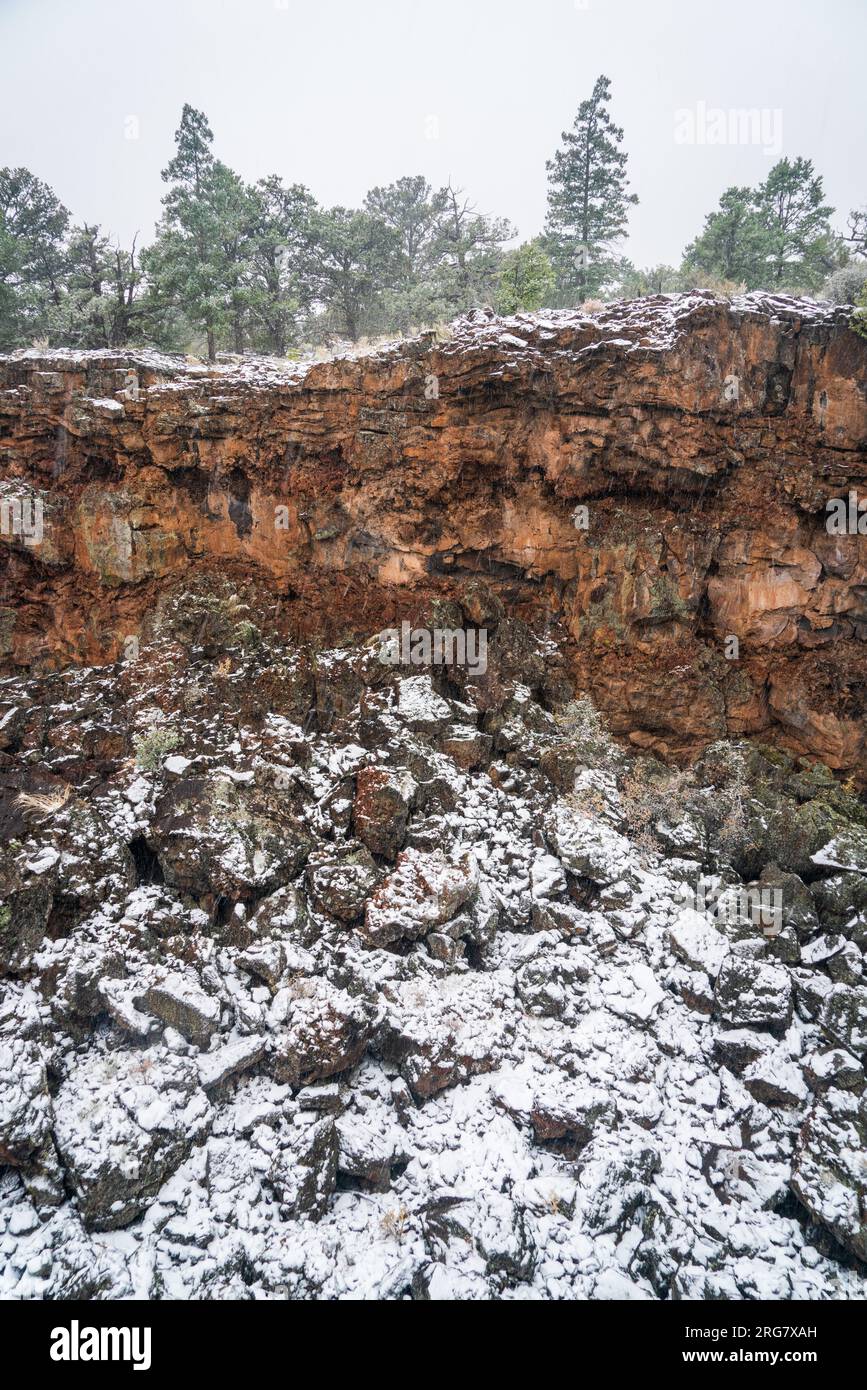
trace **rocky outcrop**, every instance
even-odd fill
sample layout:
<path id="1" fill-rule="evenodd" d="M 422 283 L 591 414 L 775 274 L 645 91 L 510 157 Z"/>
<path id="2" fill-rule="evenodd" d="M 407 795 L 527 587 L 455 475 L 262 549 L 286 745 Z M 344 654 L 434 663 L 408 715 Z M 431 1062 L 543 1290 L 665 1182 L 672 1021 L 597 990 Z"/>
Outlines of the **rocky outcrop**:
<path id="1" fill-rule="evenodd" d="M 867 810 L 825 769 L 749 743 L 713 745 L 689 771 L 625 755 L 579 702 L 553 714 L 542 702 L 561 670 L 554 646 L 503 615 L 490 650 L 511 681 L 455 695 L 447 674 L 412 675 L 371 662 L 369 648 L 287 649 L 274 634 L 252 643 L 240 611 L 268 593 L 213 584 L 165 595 L 164 629 L 129 666 L 9 678 L 3 696 L 17 713 L 0 756 L 0 927 L 0 1295 L 16 1298 L 109 1297 L 843 1299 L 863 1299 L 867 1251 L 863 1149 L 867 1119 Z M 460 745 L 473 736 L 489 740 L 477 766 L 465 766 Z M 772 931 L 749 903 L 780 893 Z M 207 651 L 198 638 L 203 610 L 214 619 Z"/>
<path id="2" fill-rule="evenodd" d="M 695 753 L 716 737 L 752 735 L 864 779 L 867 671 L 867 560 L 864 537 L 827 531 L 827 501 L 867 495 L 867 350 L 840 309 L 758 294 L 728 302 L 697 292 L 609 306 L 591 317 L 572 312 L 499 319 L 480 311 L 457 323 L 444 341 L 426 337 L 371 356 L 300 366 L 239 359 L 212 369 L 152 354 L 21 353 L 0 360 L 0 465 L 5 524 L 0 642 L 7 669 L 112 661 L 136 649 L 169 582 L 202 571 L 258 576 L 275 600 L 267 618 L 277 632 L 357 639 L 428 611 L 431 601 L 462 601 L 465 621 L 491 627 L 516 614 L 562 639 L 568 679 L 591 692 L 621 737 L 664 756 Z M 373 827 L 383 795 L 370 782 L 356 811 L 367 839 L 377 845 L 393 831 Z M 202 614 L 200 641 L 215 641 L 214 620 Z M 481 605 L 475 581 L 482 575 L 488 597 Z"/>

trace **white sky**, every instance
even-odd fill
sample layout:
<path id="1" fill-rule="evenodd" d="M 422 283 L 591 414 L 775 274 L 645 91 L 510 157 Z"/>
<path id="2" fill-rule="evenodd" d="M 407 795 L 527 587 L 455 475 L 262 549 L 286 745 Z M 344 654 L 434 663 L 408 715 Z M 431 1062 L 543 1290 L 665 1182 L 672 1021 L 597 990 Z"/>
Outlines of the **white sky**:
<path id="1" fill-rule="evenodd" d="M 420 172 L 438 186 L 450 176 L 467 189 L 482 211 L 510 216 L 524 238 L 540 231 L 545 214 L 545 164 L 600 72 L 611 78 L 613 118 L 624 128 L 632 187 L 642 202 L 631 214 L 628 254 L 639 264 L 674 263 L 728 185 L 759 183 L 777 157 L 752 144 L 688 145 L 674 141 L 676 110 L 755 107 L 782 112 L 782 153 L 813 158 L 842 228 L 847 210 L 867 203 L 864 148 L 867 131 L 867 2 L 860 0 L 406 0 L 0 0 L 0 165 L 25 165 L 51 185 L 77 219 L 97 220 L 116 237 L 150 239 L 164 189 L 160 179 L 184 100 L 207 112 L 218 155 L 250 181 L 272 172 L 307 185 L 323 204 L 358 205 L 369 187 Z M 139 139 L 126 139 L 130 116 L 138 120 Z"/>

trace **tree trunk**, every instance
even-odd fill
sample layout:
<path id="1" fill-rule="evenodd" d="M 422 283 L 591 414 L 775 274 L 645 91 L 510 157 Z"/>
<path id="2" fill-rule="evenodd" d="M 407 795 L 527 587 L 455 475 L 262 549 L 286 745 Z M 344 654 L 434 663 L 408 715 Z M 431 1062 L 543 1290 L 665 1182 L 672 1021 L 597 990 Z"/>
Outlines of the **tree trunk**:
<path id="1" fill-rule="evenodd" d="M 216 347 L 214 329 L 208 326 L 207 332 L 208 358 L 210 362 L 216 362 Z"/>

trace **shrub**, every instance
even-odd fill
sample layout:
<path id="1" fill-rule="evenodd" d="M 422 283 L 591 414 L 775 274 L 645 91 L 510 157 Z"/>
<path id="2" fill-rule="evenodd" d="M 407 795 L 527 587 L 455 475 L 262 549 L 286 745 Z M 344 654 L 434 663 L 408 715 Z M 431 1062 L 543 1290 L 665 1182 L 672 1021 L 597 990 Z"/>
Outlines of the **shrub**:
<path id="1" fill-rule="evenodd" d="M 152 729 L 135 740 L 135 752 L 137 766 L 144 771 L 154 772 L 158 770 L 167 756 L 178 746 L 179 738 L 177 731 L 170 727 Z"/>
<path id="2" fill-rule="evenodd" d="M 619 762 L 623 755 L 613 740 L 604 717 L 596 709 L 588 695 L 581 695 L 556 714 L 555 720 L 566 741 L 574 748 L 583 763 L 590 767 Z"/>
<path id="3" fill-rule="evenodd" d="M 638 847 L 648 853 L 666 853 L 666 847 L 658 831 L 660 822 L 674 828 L 690 815 L 692 807 L 692 794 L 695 784 L 693 774 L 689 771 L 668 768 L 652 759 L 630 762 L 621 780 L 619 787 L 625 831 Z"/>
<path id="4" fill-rule="evenodd" d="M 836 270 L 829 276 L 822 287 L 821 296 L 835 304 L 857 304 L 861 294 L 867 284 L 867 261 L 851 263 Z"/>
<path id="5" fill-rule="evenodd" d="M 867 339 L 867 284 L 865 284 L 861 291 L 857 302 L 858 306 L 856 312 L 853 316 L 852 325 L 853 330 L 861 336 Z"/>

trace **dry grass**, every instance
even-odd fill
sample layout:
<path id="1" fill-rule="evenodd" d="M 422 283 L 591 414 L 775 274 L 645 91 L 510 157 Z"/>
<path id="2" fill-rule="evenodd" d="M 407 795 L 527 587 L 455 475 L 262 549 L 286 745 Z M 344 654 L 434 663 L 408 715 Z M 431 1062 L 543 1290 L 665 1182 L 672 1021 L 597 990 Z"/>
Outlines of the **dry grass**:
<path id="1" fill-rule="evenodd" d="M 385 1213 L 381 1220 L 381 1227 L 383 1234 L 392 1239 L 402 1241 L 405 1237 L 410 1215 L 408 1208 L 402 1204 L 400 1206 Z"/>
<path id="2" fill-rule="evenodd" d="M 16 800 L 16 804 L 26 815 L 31 814 L 35 817 L 47 818 L 57 813 L 69 801 L 73 794 L 73 789 L 69 784 L 65 784 L 52 793 L 34 793 L 20 792 Z"/>

